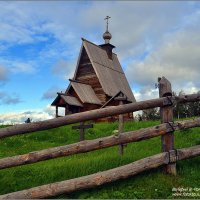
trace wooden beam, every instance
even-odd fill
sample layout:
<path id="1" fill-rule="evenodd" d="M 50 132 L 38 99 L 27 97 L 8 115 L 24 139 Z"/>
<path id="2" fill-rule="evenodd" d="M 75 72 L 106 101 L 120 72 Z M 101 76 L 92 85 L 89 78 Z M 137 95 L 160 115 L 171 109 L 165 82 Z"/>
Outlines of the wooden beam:
<path id="1" fill-rule="evenodd" d="M 114 100 L 119 101 L 126 101 L 127 99 L 127 97 L 117 96 L 119 97 L 115 97 Z"/>
<path id="2" fill-rule="evenodd" d="M 63 146 L 51 148 L 33 152 L 26 154 L 0 159 L 0 169 L 3 169 L 11 167 L 16 166 L 33 163 L 46 160 L 64 156 L 74 155 L 75 154 L 88 152 L 109 147 L 116 145 L 133 142 L 151 138 L 165 134 L 166 132 L 171 130 L 171 128 L 167 125 L 169 124 L 161 124 L 163 125 L 153 126 L 155 127 L 145 128 L 140 130 L 123 133 L 120 134 L 120 137 L 118 134 L 106 137 L 96 139 L 92 140 L 87 140 L 80 142 Z"/>
<path id="3" fill-rule="evenodd" d="M 70 115 L 54 119 L 51 119 L 38 122 L 33 122 L 29 124 L 24 124 L 16 125 L 0 129 L 0 138 L 9 137 L 15 135 L 30 133 L 32 132 L 45 130 L 62 126 L 79 122 L 83 121 L 94 120 L 100 118 L 122 114 L 152 108 L 157 107 L 161 107 L 165 105 L 164 101 L 168 101 L 168 97 L 164 97 L 162 98 L 152 99 L 150 100 L 133 103 L 107 108 L 98 109 Z M 184 102 L 200 101 L 200 98 L 198 94 L 194 94 L 185 96 L 177 97 L 170 97 L 172 101 L 173 100 L 177 100 L 181 103 L 182 102 L 186 103 Z"/>
<path id="4" fill-rule="evenodd" d="M 145 171 L 157 168 L 164 165 L 168 164 L 170 161 L 170 159 L 175 160 L 181 160 L 200 155 L 200 145 L 192 147 L 183 149 L 177 149 L 177 156 L 172 152 L 165 152 L 152 156 L 144 158 L 126 165 L 111 169 L 106 171 L 100 172 L 93 174 L 72 179 L 54 183 L 44 185 L 24 190 L 6 194 L 0 196 L 0 199 L 34 199 L 54 197 L 61 194 L 68 193 L 83 189 L 87 189 L 99 186 L 108 183 L 123 179 L 125 179 Z"/>
<path id="5" fill-rule="evenodd" d="M 3 195 L 0 196 L 0 199 L 35 199 L 53 197 L 64 193 L 68 193 L 82 189 L 91 188 L 115 181 L 117 180 L 124 179 L 137 174 L 144 171 L 156 168 L 163 165 L 168 163 L 169 161 L 169 156 L 167 152 L 159 154 L 153 156 L 142 159 L 124 166 L 119 167 L 105 171 L 85 176 L 64 181 L 49 184 L 32 188 L 30 189 L 24 190 Z"/>
<path id="6" fill-rule="evenodd" d="M 91 62 L 87 62 L 85 63 L 81 63 L 80 66 L 92 65 L 92 63 Z"/>
<path id="7" fill-rule="evenodd" d="M 75 154 L 88 152 L 109 147 L 116 145 L 139 141 L 159 136 L 171 131 L 173 128 L 166 123 L 156 126 L 148 128 L 141 129 L 136 131 L 121 133 L 120 136 L 116 135 L 100 138 L 92 140 L 87 140 L 80 142 L 63 146 L 56 147 L 38 151 L 28 153 L 28 154 L 21 155 L 10 157 L 0 159 L 0 169 L 10 168 L 11 167 L 34 163 L 46 160 L 60 157 L 73 155 Z M 180 122 L 177 122 L 172 125 L 175 130 L 181 130 L 194 127 L 200 127 L 200 118 L 195 120 L 188 120 Z"/>
<path id="8" fill-rule="evenodd" d="M 145 109 L 157 106 L 163 106 L 163 103 L 164 99 L 160 98 L 162 99 L 155 99 L 147 101 L 144 101 L 136 103 L 126 104 L 121 106 L 117 106 L 109 108 L 105 108 L 79 113 L 74 114 L 54 119 L 51 119 L 38 122 L 34 122 L 29 124 L 24 124 L 16 125 L 0 129 L 0 138 L 7 137 L 15 135 L 23 134 L 32 132 L 37 131 L 45 130 L 62 126 L 79 122 L 84 121 L 93 120 L 106 117 L 130 112 L 134 110 L 135 111 L 143 109 Z"/>
<path id="9" fill-rule="evenodd" d="M 72 129 L 79 129 L 80 133 L 80 141 L 86 140 L 85 139 L 85 129 L 93 128 L 93 124 L 84 124 L 84 122 L 80 122 L 80 125 L 76 126 L 72 126 Z"/>
<path id="10" fill-rule="evenodd" d="M 198 146 L 194 146 L 189 148 L 185 148 L 177 150 L 177 156 L 178 160 L 182 160 L 198 156 L 200 155 L 200 145 L 196 145 Z"/>
<path id="11" fill-rule="evenodd" d="M 82 124 L 76 126 L 72 126 L 72 129 L 84 129 L 93 128 L 93 124 L 84 124 L 80 123 Z"/>
<path id="12" fill-rule="evenodd" d="M 161 138 L 162 146 L 162 152 L 166 152 L 174 149 L 174 132 L 173 130 L 164 135 L 163 134 Z M 173 121 L 173 105 L 172 101 L 170 106 L 170 102 L 171 100 L 169 98 L 169 105 L 165 107 L 160 108 L 161 122 L 162 123 L 174 122 Z M 164 77 L 161 78 L 163 79 L 159 79 L 159 97 L 172 96 L 172 94 L 171 83 Z M 164 170 L 168 173 L 171 174 L 176 175 L 176 164 L 175 162 L 167 165 Z"/>

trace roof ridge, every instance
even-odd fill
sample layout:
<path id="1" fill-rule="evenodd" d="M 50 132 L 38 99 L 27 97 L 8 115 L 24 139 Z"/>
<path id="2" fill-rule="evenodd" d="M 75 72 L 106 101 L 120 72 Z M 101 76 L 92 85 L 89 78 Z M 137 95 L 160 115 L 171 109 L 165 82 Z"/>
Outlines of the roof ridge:
<path id="1" fill-rule="evenodd" d="M 100 48 L 100 49 L 104 50 L 106 49 L 104 49 L 100 46 L 84 38 L 81 38 L 82 40 L 88 42 L 93 45 Z"/>
<path id="2" fill-rule="evenodd" d="M 84 38 L 81 38 L 83 42 L 84 42 L 84 41 L 89 43 L 97 47 L 98 47 L 103 50 L 106 51 L 105 49 L 104 49 L 100 46 Z M 117 56 L 117 54 L 113 52 L 111 53 Z"/>

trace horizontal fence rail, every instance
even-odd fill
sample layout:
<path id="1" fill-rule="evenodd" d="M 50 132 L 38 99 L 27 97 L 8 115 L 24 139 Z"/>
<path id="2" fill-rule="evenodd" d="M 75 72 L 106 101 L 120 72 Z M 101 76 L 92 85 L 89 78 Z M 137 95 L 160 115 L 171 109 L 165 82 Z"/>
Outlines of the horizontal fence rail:
<path id="1" fill-rule="evenodd" d="M 176 122 L 172 123 L 165 123 L 155 126 L 134 131 L 126 132 L 122 133 L 119 135 L 114 135 L 106 137 L 96 139 L 92 140 L 87 140 L 72 144 L 47 149 L 28 153 L 28 154 L 21 155 L 0 159 L 0 169 L 10 168 L 11 167 L 34 163 L 50 159 L 81 153 L 83 153 L 109 147 L 116 145 L 129 143 L 131 142 L 135 142 L 163 135 L 173 130 L 180 130 L 195 127 L 200 127 L 200 118 L 197 119 L 181 121 Z"/>
<path id="2" fill-rule="evenodd" d="M 128 113 L 150 108 L 161 107 L 169 105 L 170 103 L 177 102 L 182 103 L 200 101 L 200 95 L 198 94 L 190 94 L 192 95 L 175 96 L 169 97 L 165 97 L 154 99 L 139 102 L 122 105 L 111 107 L 109 108 L 105 108 L 78 113 L 62 117 L 43 121 L 26 124 L 15 125 L 10 127 L 2 128 L 0 130 L 0 138 L 8 137 L 16 135 L 28 133 L 38 131 L 45 130 L 75 123 L 80 122 L 82 122 L 90 120 L 94 120 L 100 118 L 116 115 Z"/>
<path id="3" fill-rule="evenodd" d="M 58 195 L 65 193 L 68 193 L 82 189 L 91 188 L 102 185 L 106 183 L 114 182 L 114 181 L 127 178 L 135 175 L 141 172 L 159 167 L 168 164 L 172 161 L 182 160 L 200 155 L 200 145 L 187 148 L 175 150 L 169 152 L 165 152 L 136 161 L 132 163 L 105 171 L 89 175 L 64 181 L 49 184 L 32 188 L 30 189 L 24 190 L 3 195 L 0 196 L 0 199 L 21 199 L 46 198 Z"/>

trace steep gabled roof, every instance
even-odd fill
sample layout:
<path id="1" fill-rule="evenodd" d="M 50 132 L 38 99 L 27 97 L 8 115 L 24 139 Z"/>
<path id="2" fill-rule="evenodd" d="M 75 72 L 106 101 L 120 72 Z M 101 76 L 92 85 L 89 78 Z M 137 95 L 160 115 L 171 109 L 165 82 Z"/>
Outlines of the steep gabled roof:
<path id="1" fill-rule="evenodd" d="M 122 91 L 127 97 L 129 102 L 134 102 L 136 101 L 134 96 L 129 85 L 125 75 L 117 57 L 117 55 L 113 53 L 112 56 L 113 60 L 109 59 L 106 50 L 105 50 L 99 46 L 92 43 L 82 38 L 83 42 L 80 53 L 76 71 L 74 77 L 74 79 L 76 79 L 76 75 L 78 68 L 81 55 L 83 48 L 84 47 L 92 64 L 92 65 L 101 85 L 104 91 L 107 95 L 112 97 L 113 96 L 120 91 Z"/>
<path id="2" fill-rule="evenodd" d="M 71 85 L 82 102 L 83 103 L 88 103 L 93 104 L 102 105 L 100 100 L 99 100 L 91 86 L 89 85 L 76 82 L 75 83 L 72 79 L 71 81 Z"/>

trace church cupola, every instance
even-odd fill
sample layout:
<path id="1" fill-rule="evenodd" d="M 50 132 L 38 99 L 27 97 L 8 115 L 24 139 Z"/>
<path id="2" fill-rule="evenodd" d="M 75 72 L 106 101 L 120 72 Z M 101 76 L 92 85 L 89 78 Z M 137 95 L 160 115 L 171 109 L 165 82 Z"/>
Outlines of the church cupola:
<path id="1" fill-rule="evenodd" d="M 106 50 L 108 57 L 108 58 L 112 60 L 112 49 L 116 47 L 115 46 L 111 44 L 110 45 L 110 40 L 112 37 L 111 33 L 108 31 L 108 22 L 109 18 L 112 18 L 108 16 L 104 19 L 107 21 L 106 24 L 106 31 L 103 35 L 103 39 L 105 40 L 105 44 L 99 45 L 100 46 L 105 50 Z"/>
<path id="2" fill-rule="evenodd" d="M 103 35 L 103 39 L 105 40 L 105 44 L 108 44 L 109 43 L 111 38 L 112 38 L 112 36 L 109 31 L 106 31 Z"/>

